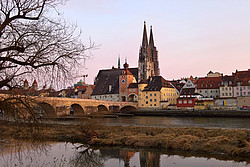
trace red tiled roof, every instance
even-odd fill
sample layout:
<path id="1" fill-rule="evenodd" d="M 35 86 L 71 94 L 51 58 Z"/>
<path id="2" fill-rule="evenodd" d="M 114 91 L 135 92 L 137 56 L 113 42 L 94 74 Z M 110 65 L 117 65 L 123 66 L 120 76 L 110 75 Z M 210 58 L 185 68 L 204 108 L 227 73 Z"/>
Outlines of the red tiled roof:
<path id="1" fill-rule="evenodd" d="M 219 89 L 220 85 L 221 85 L 222 77 L 206 77 L 202 78 L 199 78 L 197 84 L 197 89 Z"/>
<path id="2" fill-rule="evenodd" d="M 236 73 L 233 73 L 233 76 L 235 76 L 234 80 L 234 84 L 232 85 L 237 86 L 238 82 L 242 83 L 239 85 L 244 86 L 250 86 L 250 69 L 246 70 L 248 71 L 236 71 Z"/>

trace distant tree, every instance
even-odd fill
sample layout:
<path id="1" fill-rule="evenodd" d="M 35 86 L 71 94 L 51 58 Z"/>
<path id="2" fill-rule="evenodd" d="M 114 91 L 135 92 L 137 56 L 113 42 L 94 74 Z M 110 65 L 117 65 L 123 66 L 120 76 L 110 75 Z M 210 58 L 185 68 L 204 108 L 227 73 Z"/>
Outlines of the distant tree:
<path id="1" fill-rule="evenodd" d="M 56 8 L 59 5 L 63 4 L 64 0 L 0 0 L 0 89 L 7 87 L 10 90 L 16 87 L 23 86 L 23 82 L 25 78 L 30 78 L 35 75 L 36 78 L 41 78 L 54 83 L 67 80 L 72 76 L 72 72 L 78 67 L 81 60 L 86 58 L 85 51 L 93 47 L 93 45 L 86 47 L 81 41 L 78 34 L 76 32 L 77 26 L 68 23 L 61 17 Z M 8 99 L 4 98 L 0 99 L 0 109 L 17 111 L 24 110 L 31 112 L 32 105 L 27 105 L 27 98 L 13 97 Z"/>

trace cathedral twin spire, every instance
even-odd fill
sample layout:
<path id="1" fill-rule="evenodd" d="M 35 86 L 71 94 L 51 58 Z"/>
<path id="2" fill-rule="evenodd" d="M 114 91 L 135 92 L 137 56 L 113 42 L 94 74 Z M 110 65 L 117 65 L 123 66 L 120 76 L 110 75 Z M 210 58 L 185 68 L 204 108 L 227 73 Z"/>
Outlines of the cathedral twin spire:
<path id="1" fill-rule="evenodd" d="M 144 20 L 144 28 L 143 33 L 142 46 L 147 47 L 149 45 L 153 46 L 154 48 L 154 41 L 153 37 L 152 26 L 150 26 L 150 35 L 149 42 L 148 44 L 147 32 L 146 27 L 146 23 Z"/>
<path id="2" fill-rule="evenodd" d="M 146 80 L 153 76 L 159 76 L 160 74 L 159 70 L 158 53 L 155 46 L 154 45 L 154 40 L 153 35 L 152 26 L 150 26 L 150 31 L 149 44 L 148 42 L 146 26 L 146 22 L 144 20 L 144 26 L 143 33 L 142 44 L 139 53 L 138 72 L 139 82 L 142 80 Z"/>

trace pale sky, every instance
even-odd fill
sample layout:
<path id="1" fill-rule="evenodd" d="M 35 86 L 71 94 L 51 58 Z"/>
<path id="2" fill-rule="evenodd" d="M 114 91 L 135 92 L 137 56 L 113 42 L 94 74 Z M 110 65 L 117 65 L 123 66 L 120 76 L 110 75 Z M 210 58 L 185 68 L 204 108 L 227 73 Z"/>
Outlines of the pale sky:
<path id="1" fill-rule="evenodd" d="M 143 23 L 145 20 L 147 24 L 148 37 L 151 24 L 153 29 L 155 44 L 158 50 L 160 68 L 160 72 L 163 77 L 167 79 L 177 79 L 182 77 L 197 76 L 204 76 L 211 70 L 215 72 L 220 72 L 224 74 L 230 74 L 236 70 L 246 70 L 250 68 L 250 0 L 69 0 L 65 6 L 60 7 L 59 11 L 71 22 L 77 24 L 82 31 L 82 40 L 87 44 L 90 37 L 95 44 L 100 45 L 98 49 L 92 51 L 93 57 L 86 62 L 86 68 L 83 73 L 88 74 L 87 83 L 91 84 L 100 69 L 107 69 L 113 66 L 117 67 L 117 59 L 120 54 L 122 65 L 127 57 L 130 67 L 137 67 L 138 63 L 139 49 L 142 41 Z"/>

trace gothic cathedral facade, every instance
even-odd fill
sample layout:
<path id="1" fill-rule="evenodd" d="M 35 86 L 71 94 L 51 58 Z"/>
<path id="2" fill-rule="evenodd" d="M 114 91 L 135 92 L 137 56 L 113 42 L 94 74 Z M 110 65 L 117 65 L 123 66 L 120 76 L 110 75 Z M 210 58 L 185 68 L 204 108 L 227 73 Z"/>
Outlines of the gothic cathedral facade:
<path id="1" fill-rule="evenodd" d="M 142 44 L 140 47 L 139 53 L 138 70 L 138 83 L 142 80 L 146 80 L 154 76 L 160 76 L 159 64 L 158 59 L 158 52 L 155 46 L 154 45 L 154 41 L 152 29 L 152 25 L 150 28 L 150 35 L 149 42 L 148 42 L 146 26 L 146 22 L 144 22 L 144 28 L 143 33 Z"/>

